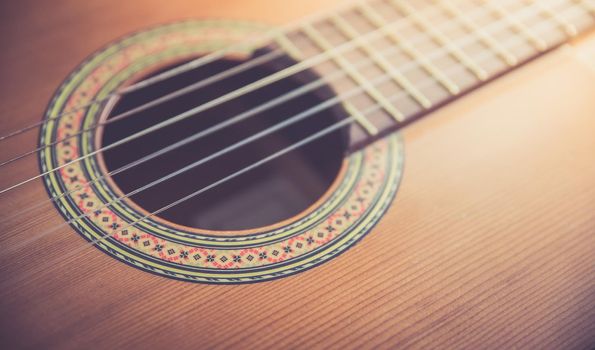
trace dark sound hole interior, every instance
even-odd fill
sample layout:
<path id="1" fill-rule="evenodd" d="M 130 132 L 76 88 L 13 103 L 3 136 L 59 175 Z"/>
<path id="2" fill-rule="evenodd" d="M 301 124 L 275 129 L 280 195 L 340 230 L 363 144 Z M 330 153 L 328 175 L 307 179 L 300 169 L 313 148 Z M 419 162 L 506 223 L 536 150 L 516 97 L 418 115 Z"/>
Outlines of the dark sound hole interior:
<path id="1" fill-rule="evenodd" d="M 196 228 L 215 230 L 242 230 L 273 224 L 300 213 L 320 198 L 330 186 L 339 172 L 348 140 L 345 129 L 328 135 L 162 212 L 158 216 L 174 223 Z M 153 212 L 305 138 L 345 117 L 343 110 L 338 106 L 317 113 L 300 121 L 134 195 L 130 199 L 149 212 Z M 247 138 L 312 107 L 334 95 L 328 87 L 320 87 L 305 94 L 243 120 L 184 146 L 113 176 L 115 182 L 125 194 Z M 190 137 L 213 126 L 296 89 L 319 78 L 312 71 L 305 71 L 185 119 L 104 153 L 107 169 L 112 171 L 183 139 Z M 182 113 L 271 74 L 294 63 L 287 57 L 280 58 L 202 88 L 105 126 L 101 142 L 104 146 Z M 111 111 L 110 118 L 172 92 L 195 83 L 240 64 L 240 60 L 226 59 L 209 64 L 133 93 L 125 95 Z M 261 49 L 252 58 L 267 52 Z"/>

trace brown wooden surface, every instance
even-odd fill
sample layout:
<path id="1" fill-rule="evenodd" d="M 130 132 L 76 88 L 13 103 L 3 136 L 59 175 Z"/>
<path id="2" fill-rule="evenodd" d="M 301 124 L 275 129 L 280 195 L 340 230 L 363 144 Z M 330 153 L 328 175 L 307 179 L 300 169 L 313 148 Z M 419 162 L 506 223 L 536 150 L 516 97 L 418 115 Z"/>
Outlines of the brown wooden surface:
<path id="1" fill-rule="evenodd" d="M 395 203 L 374 231 L 347 253 L 315 269 L 285 279 L 252 285 L 220 286 L 184 283 L 155 276 L 124 265 L 93 248 L 66 262 L 58 257 L 84 243 L 71 229 L 32 245 L 26 252 L 1 256 L 2 280 L 0 291 L 0 342 L 11 347 L 100 348 L 298 347 L 537 348 L 592 348 L 595 344 L 595 69 L 595 40 L 587 38 L 518 70 L 404 129 L 406 152 L 405 175 Z M 281 23 L 329 5 L 334 1 L 166 1 L 94 1 L 4 2 L 0 5 L 1 48 L 0 53 L 0 134 L 38 120 L 54 90 L 70 70 L 92 51 L 119 36 L 139 28 L 188 17 L 242 18 Z M 1 242 L 2 250 L 63 220 L 52 207 L 23 220 L 3 224 Z M 6 218 L 30 203 L 48 198 L 40 183 L 1 198 L 0 211 Z M 36 161 L 29 159 L 1 174 L 1 187 L 36 171 Z M 32 134 L 0 150 L 2 157 L 30 149 L 37 135 Z M 45 266 L 46 261 L 54 261 L 48 272 L 28 274 Z"/>

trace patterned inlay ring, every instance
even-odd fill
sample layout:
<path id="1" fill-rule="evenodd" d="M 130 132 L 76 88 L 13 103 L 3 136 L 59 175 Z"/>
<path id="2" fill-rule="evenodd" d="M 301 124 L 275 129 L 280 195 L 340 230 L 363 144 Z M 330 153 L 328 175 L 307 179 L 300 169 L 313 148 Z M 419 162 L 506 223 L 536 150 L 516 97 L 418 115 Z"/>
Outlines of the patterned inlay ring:
<path id="1" fill-rule="evenodd" d="M 394 198 L 402 174 L 403 152 L 401 139 L 395 134 L 346 157 L 344 168 L 333 191 L 325 200 L 282 226 L 266 229 L 247 235 L 216 235 L 191 231 L 150 218 L 127 227 L 145 216 L 126 201 L 115 201 L 119 193 L 108 180 L 93 181 L 103 176 L 97 157 L 91 156 L 80 162 L 75 162 L 45 176 L 44 181 L 50 197 L 62 197 L 54 203 L 66 220 L 72 220 L 72 226 L 88 241 L 100 240 L 95 244 L 100 250 L 132 266 L 160 275 L 188 281 L 224 284 L 258 282 L 286 276 L 317 266 L 340 254 L 357 242 L 376 224 Z M 261 34 L 265 28 L 259 25 L 224 21 L 186 21 L 162 26 L 128 36 L 100 50 L 80 65 L 63 83 L 50 103 L 40 135 L 40 146 L 45 146 L 96 125 L 103 108 L 98 104 L 55 118 L 63 112 L 111 94 L 136 75 L 160 63 L 204 54 L 249 37 Z M 79 137 L 44 148 L 39 157 L 41 171 L 46 172 L 97 150 L 95 132 L 85 132 Z"/>

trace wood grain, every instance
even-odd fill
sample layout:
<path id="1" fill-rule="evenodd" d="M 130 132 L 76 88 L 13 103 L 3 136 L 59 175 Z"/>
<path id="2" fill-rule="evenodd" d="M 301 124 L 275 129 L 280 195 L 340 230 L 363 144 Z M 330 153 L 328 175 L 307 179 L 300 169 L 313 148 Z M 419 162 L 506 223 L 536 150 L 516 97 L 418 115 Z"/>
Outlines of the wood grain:
<path id="1" fill-rule="evenodd" d="M 543 57 L 404 129 L 406 152 L 405 176 L 396 200 L 375 230 L 347 253 L 313 270 L 273 282 L 234 286 L 199 285 L 165 279 L 129 267 L 90 247 L 72 259 L 61 259 L 64 254 L 85 244 L 77 234 L 67 228 L 27 249 L 0 257 L 1 274 L 0 305 L 1 315 L 0 342 L 11 348 L 264 348 L 268 347 L 313 348 L 567 348 L 586 349 L 595 346 L 595 165 L 593 154 L 595 147 L 595 70 L 587 63 L 595 45 L 593 36 Z M 154 24 L 190 17 L 243 18 L 280 24 L 320 8 L 328 8 L 334 1 L 188 1 L 95 1 L 13 2 L 0 5 L 2 40 L 0 70 L 0 133 L 39 120 L 50 95 L 72 68 L 96 48 L 128 32 Z M 5 220 L 29 204 L 48 197 L 39 182 L 0 199 L 0 210 L 3 216 L 0 241 L 3 249 L 63 220 L 50 205 L 22 220 Z M 35 160 L 26 160 L 2 173 L 1 185 L 37 172 Z M 33 133 L 0 150 L 1 157 L 29 149 L 36 141 Z"/>

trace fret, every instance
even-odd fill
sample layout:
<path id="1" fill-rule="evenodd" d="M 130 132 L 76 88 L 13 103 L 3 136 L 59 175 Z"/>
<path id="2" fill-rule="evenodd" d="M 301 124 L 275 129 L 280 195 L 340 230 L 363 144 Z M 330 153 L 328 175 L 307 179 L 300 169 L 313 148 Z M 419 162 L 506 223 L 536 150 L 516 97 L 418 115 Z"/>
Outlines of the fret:
<path id="1" fill-rule="evenodd" d="M 498 4 L 497 2 L 488 0 L 480 0 L 481 4 L 488 7 L 502 20 L 506 21 L 516 32 L 525 37 L 526 40 L 536 47 L 537 50 L 542 51 L 546 50 L 548 46 L 546 42 L 541 38 L 534 34 L 533 31 Z"/>
<path id="2" fill-rule="evenodd" d="M 571 34 L 570 24 L 577 31 L 582 29 L 582 25 L 564 11 L 562 5 L 547 3 L 527 6 L 524 0 L 513 5 L 491 0 L 471 0 L 459 3 L 451 0 L 427 0 L 433 11 L 416 10 L 404 0 L 381 0 L 381 3 L 367 1 L 358 4 L 346 12 L 335 12 L 316 22 L 310 22 L 276 37 L 276 44 L 297 59 L 319 56 L 325 56 L 324 60 L 317 61 L 314 68 L 322 77 L 338 70 L 344 73 L 329 84 L 339 94 L 358 91 L 342 101 L 343 110 L 353 121 L 350 134 L 352 146 L 364 143 L 369 139 L 396 128 L 413 115 L 417 115 L 477 84 L 482 80 L 517 65 L 520 60 L 533 55 Z M 590 8 L 582 0 L 570 0 L 565 4 L 589 18 Z M 380 34 L 374 41 L 365 39 L 371 31 Z M 438 28 L 433 25 L 437 21 L 448 23 L 448 28 Z M 349 50 L 339 51 L 336 47 L 351 42 Z M 386 78 L 382 84 L 374 84 L 373 78 L 382 76 Z M 459 37 L 466 37 L 465 44 L 457 46 Z M 394 51 L 389 55 L 382 51 L 391 46 Z M 498 23 L 497 29 L 489 29 L 493 23 Z M 362 113 L 376 106 L 373 113 Z M 540 36 L 547 25 L 547 35 Z M 512 37 L 515 45 L 508 45 Z M 403 64 L 410 68 L 404 71 Z M 399 96 L 398 100 L 390 98 Z"/>
<path id="3" fill-rule="evenodd" d="M 529 4 L 532 5 L 537 6 L 542 14 L 547 18 L 551 19 L 559 26 L 560 26 L 569 37 L 575 37 L 578 33 L 577 28 L 572 24 L 568 22 L 556 13 L 550 8 L 542 3 L 538 1 L 530 1 Z"/>
<path id="4" fill-rule="evenodd" d="M 292 57 L 297 60 L 300 60 L 304 58 L 302 53 L 297 46 L 292 43 L 292 42 L 283 32 L 279 32 L 275 37 L 275 40 L 278 45 L 286 52 Z"/>
<path id="5" fill-rule="evenodd" d="M 430 108 L 432 105 L 429 99 L 420 92 L 402 73 L 395 69 L 390 62 L 375 49 L 371 47 L 368 41 L 362 40 L 359 33 L 347 21 L 337 14 L 332 14 L 330 19 L 349 39 L 354 41 L 371 57 L 375 64 L 381 68 L 386 73 L 424 108 Z"/>
<path id="6" fill-rule="evenodd" d="M 550 44 L 561 42 L 588 25 L 574 19 L 595 16 L 591 3 L 581 0 L 564 0 L 562 4 L 551 2 L 537 5 L 530 0 L 503 3 L 495 0 L 468 0 L 459 2 L 450 0 L 425 0 L 423 5 L 431 6 L 431 11 L 404 0 L 367 0 L 341 12 L 330 13 L 322 19 L 299 26 L 275 38 L 277 45 L 296 58 L 309 58 L 315 62 L 314 68 L 322 78 L 334 72 L 342 72 L 329 85 L 340 96 L 346 94 L 341 103 L 344 112 L 353 122 L 349 130 L 350 147 L 357 149 L 376 136 L 395 130 L 413 116 L 422 115 L 432 108 L 478 85 L 483 80 L 501 73 L 548 48 Z M 348 50 L 336 50 L 349 42 Z M 383 77 L 382 83 L 376 84 L 375 77 Z M 445 23 L 449 26 L 438 27 L 433 23 Z M 367 35 L 374 32 L 374 39 L 370 41 Z M 392 48 L 390 53 L 383 51 Z M 570 7 L 573 17 L 568 13 Z"/>
<path id="7" fill-rule="evenodd" d="M 355 120 L 368 134 L 373 136 L 378 134 L 378 130 L 367 118 L 364 114 L 359 111 L 355 106 L 348 102 L 344 102 L 344 108 Z"/>
<path id="8" fill-rule="evenodd" d="M 363 2 L 359 4 L 359 9 L 362 13 L 370 22 L 376 26 L 392 41 L 410 57 L 414 60 L 437 81 L 452 95 L 456 95 L 460 93 L 460 87 L 444 74 L 421 53 L 406 41 L 403 40 L 397 35 L 393 31 L 389 30 L 389 25 L 384 18 L 366 3 Z"/>
<path id="9" fill-rule="evenodd" d="M 450 39 L 440 32 L 423 17 L 416 12 L 409 4 L 400 0 L 392 0 L 390 1 L 407 16 L 412 18 L 421 28 L 427 31 L 429 35 L 431 35 L 434 40 L 448 50 L 453 57 L 458 60 L 480 80 L 486 80 L 488 76 L 487 72 L 479 66 L 466 54 L 457 46 L 452 43 Z"/>
<path id="10" fill-rule="evenodd" d="M 518 59 L 507 49 L 500 44 L 493 36 L 489 34 L 475 23 L 469 19 L 466 15 L 462 13 L 460 9 L 455 6 L 448 0 L 434 0 L 454 17 L 460 20 L 466 28 L 477 34 L 484 44 L 498 54 L 509 66 L 513 66 L 518 63 Z"/>
<path id="11" fill-rule="evenodd" d="M 343 105 L 348 114 L 353 117 L 355 121 L 368 135 L 373 136 L 378 134 L 378 129 L 368 120 L 364 114 L 360 112 L 357 108 L 348 101 L 344 101 Z M 299 58 L 303 58 L 305 53 L 301 51 L 299 47 L 292 42 L 289 37 L 281 33 L 280 35 L 276 37 L 277 41 L 281 47 L 287 50 L 293 56 Z"/>
<path id="12" fill-rule="evenodd" d="M 331 55 L 332 59 L 356 82 L 365 90 L 367 94 L 379 103 L 385 111 L 386 111 L 398 122 L 402 122 L 404 119 L 404 115 L 396 108 L 362 75 L 355 69 L 352 64 L 341 55 L 334 51 L 332 46 L 324 37 L 320 35 L 312 25 L 308 24 L 304 24 L 302 27 L 303 32 L 317 45 Z"/>

